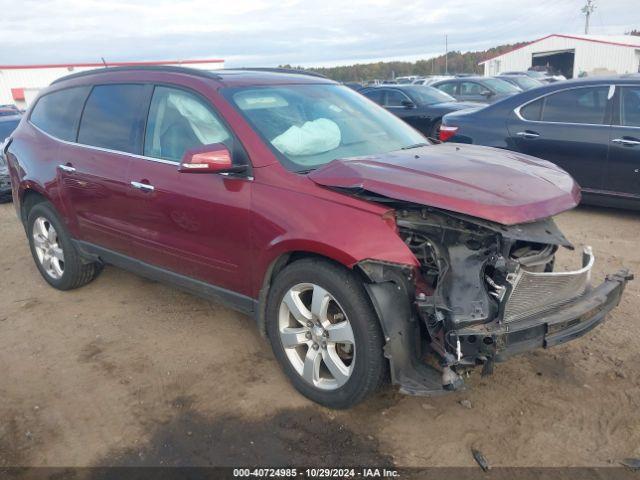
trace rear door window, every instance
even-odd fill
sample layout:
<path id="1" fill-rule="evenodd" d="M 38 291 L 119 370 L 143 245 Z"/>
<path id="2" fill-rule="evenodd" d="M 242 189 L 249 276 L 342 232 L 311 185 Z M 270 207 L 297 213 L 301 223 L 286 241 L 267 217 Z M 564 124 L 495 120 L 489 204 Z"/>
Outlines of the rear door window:
<path id="1" fill-rule="evenodd" d="M 489 90 L 478 83 L 472 82 L 462 82 L 460 85 L 460 95 L 480 95 L 484 91 Z"/>
<path id="2" fill-rule="evenodd" d="M 621 106 L 621 125 L 635 127 L 640 127 L 640 86 L 634 86 L 632 87 L 622 87 L 621 92 L 622 97 Z"/>
<path id="3" fill-rule="evenodd" d="M 140 154 L 142 150 L 142 143 L 144 128 L 144 121 L 147 103 L 147 93 L 151 87 L 134 84 L 118 84 L 114 85 L 100 85 L 94 87 L 86 103 L 80 124 L 78 143 L 129 153 Z"/>
<path id="4" fill-rule="evenodd" d="M 43 131 L 59 139 L 67 141 L 76 141 L 76 137 L 82 108 L 89 92 L 90 86 L 84 86 L 82 87 L 75 87 L 57 91 L 44 95 L 38 100 L 31 113 L 29 119 L 31 123 Z"/>
<path id="5" fill-rule="evenodd" d="M 203 99 L 196 95 L 180 89 L 161 86 L 157 86 L 154 91 L 149 112 L 144 145 L 144 155 L 151 157 L 179 162 L 186 151 L 198 147 L 218 143 L 223 143 L 230 147 L 232 136 L 209 104 Z"/>
<path id="6" fill-rule="evenodd" d="M 449 94 L 450 95 L 455 95 L 456 93 L 456 83 L 454 82 L 450 82 L 448 83 L 444 83 L 436 86 L 436 88 Z"/>
<path id="7" fill-rule="evenodd" d="M 563 91 L 546 96 L 542 116 L 542 121 L 561 123 L 594 124 L 604 124 L 608 98 L 609 86 L 598 86 L 600 87 L 577 88 Z"/>

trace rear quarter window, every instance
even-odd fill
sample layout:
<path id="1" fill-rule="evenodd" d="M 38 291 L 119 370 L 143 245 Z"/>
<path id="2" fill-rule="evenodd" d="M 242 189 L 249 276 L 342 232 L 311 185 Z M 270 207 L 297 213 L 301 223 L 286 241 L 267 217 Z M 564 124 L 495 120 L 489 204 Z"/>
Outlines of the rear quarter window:
<path id="1" fill-rule="evenodd" d="M 456 83 L 452 82 L 448 82 L 450 83 L 445 83 L 437 85 L 434 87 L 450 95 L 454 95 L 455 93 L 456 87 Z"/>
<path id="2" fill-rule="evenodd" d="M 89 92 L 90 86 L 84 86 L 82 87 L 75 87 L 57 91 L 47 94 L 39 98 L 30 115 L 29 119 L 32 124 L 47 133 L 59 139 L 67 141 L 75 141 L 82 108 Z"/>
<path id="3" fill-rule="evenodd" d="M 136 84 L 95 85 L 88 98 L 81 119 L 78 137 L 78 143 L 129 153 L 140 154 L 142 150 L 142 142 L 150 87 Z"/>
<path id="4" fill-rule="evenodd" d="M 528 104 L 524 106 L 520 109 L 520 115 L 526 120 L 535 121 L 539 121 L 541 117 L 542 107 L 544 99 L 539 99 L 535 101 Z"/>

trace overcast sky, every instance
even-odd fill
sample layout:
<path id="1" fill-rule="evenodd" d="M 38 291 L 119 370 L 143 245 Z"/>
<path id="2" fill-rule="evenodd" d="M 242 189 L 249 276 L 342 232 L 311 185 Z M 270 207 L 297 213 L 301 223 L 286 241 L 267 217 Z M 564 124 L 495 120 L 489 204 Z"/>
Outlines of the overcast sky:
<path id="1" fill-rule="evenodd" d="M 448 0 L 426 1 L 404 0 L 324 0 L 320 1 L 290 0 L 261 1 L 249 0 L 130 0 L 126 1 L 92 0 L 0 0 L 0 64 L 99 62 L 101 56 L 111 61 L 224 58 L 227 66 L 273 66 L 285 63 L 308 66 L 323 66 L 392 59 L 415 60 L 441 54 L 444 50 L 444 35 L 448 33 L 450 50 L 479 50 L 501 44 L 534 39 L 552 33 L 583 33 L 584 19 L 580 12 L 584 0 Z M 599 0 L 593 17 L 591 34 L 621 34 L 632 29 L 640 29 L 639 0 Z"/>

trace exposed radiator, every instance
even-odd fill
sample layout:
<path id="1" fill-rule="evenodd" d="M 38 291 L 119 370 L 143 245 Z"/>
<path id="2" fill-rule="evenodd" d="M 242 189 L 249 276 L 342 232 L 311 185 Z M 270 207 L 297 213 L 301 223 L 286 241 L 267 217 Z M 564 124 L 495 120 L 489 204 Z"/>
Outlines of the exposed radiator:
<path id="1" fill-rule="evenodd" d="M 586 293 L 590 286 L 591 270 L 595 260 L 590 247 L 585 247 L 583 254 L 583 267 L 579 270 L 568 272 L 532 272 L 520 270 L 511 281 L 513 290 L 506 301 L 503 318 L 505 322 L 511 322 L 546 313 L 556 308 L 572 301 Z"/>

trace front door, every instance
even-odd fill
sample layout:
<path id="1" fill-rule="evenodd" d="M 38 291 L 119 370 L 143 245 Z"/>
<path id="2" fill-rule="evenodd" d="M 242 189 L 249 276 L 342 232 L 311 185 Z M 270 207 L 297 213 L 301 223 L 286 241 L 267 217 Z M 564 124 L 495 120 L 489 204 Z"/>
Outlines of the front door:
<path id="1" fill-rule="evenodd" d="M 579 87 L 556 92 L 521 107 L 518 114 L 512 114 L 508 123 L 511 146 L 518 151 L 553 162 L 565 170 L 574 177 L 581 187 L 591 189 L 600 189 L 603 183 L 609 146 L 609 138 L 611 103 L 610 86 Z"/>
<path id="2" fill-rule="evenodd" d="M 404 93 L 395 89 L 385 89 L 386 93 L 384 103 L 385 108 L 386 108 L 404 121 L 426 135 L 431 135 L 431 118 L 424 114 L 421 107 Z"/>
<path id="3" fill-rule="evenodd" d="M 190 91 L 166 86 L 155 86 L 148 117 L 144 146 L 144 158 L 133 158 L 128 175 L 129 187 L 135 200 L 131 202 L 128 214 L 136 258 L 152 265 L 239 293 L 248 294 L 247 272 L 250 266 L 249 213 L 251 177 L 201 173 L 179 173 L 178 166 L 185 151 L 195 147 L 216 143 L 224 143 L 233 152 L 235 162 L 247 161 L 241 146 L 206 99 Z"/>
<path id="4" fill-rule="evenodd" d="M 619 101 L 618 119 L 611 128 L 609 153 L 604 190 L 619 194 L 640 197 L 640 85 L 616 87 Z"/>

